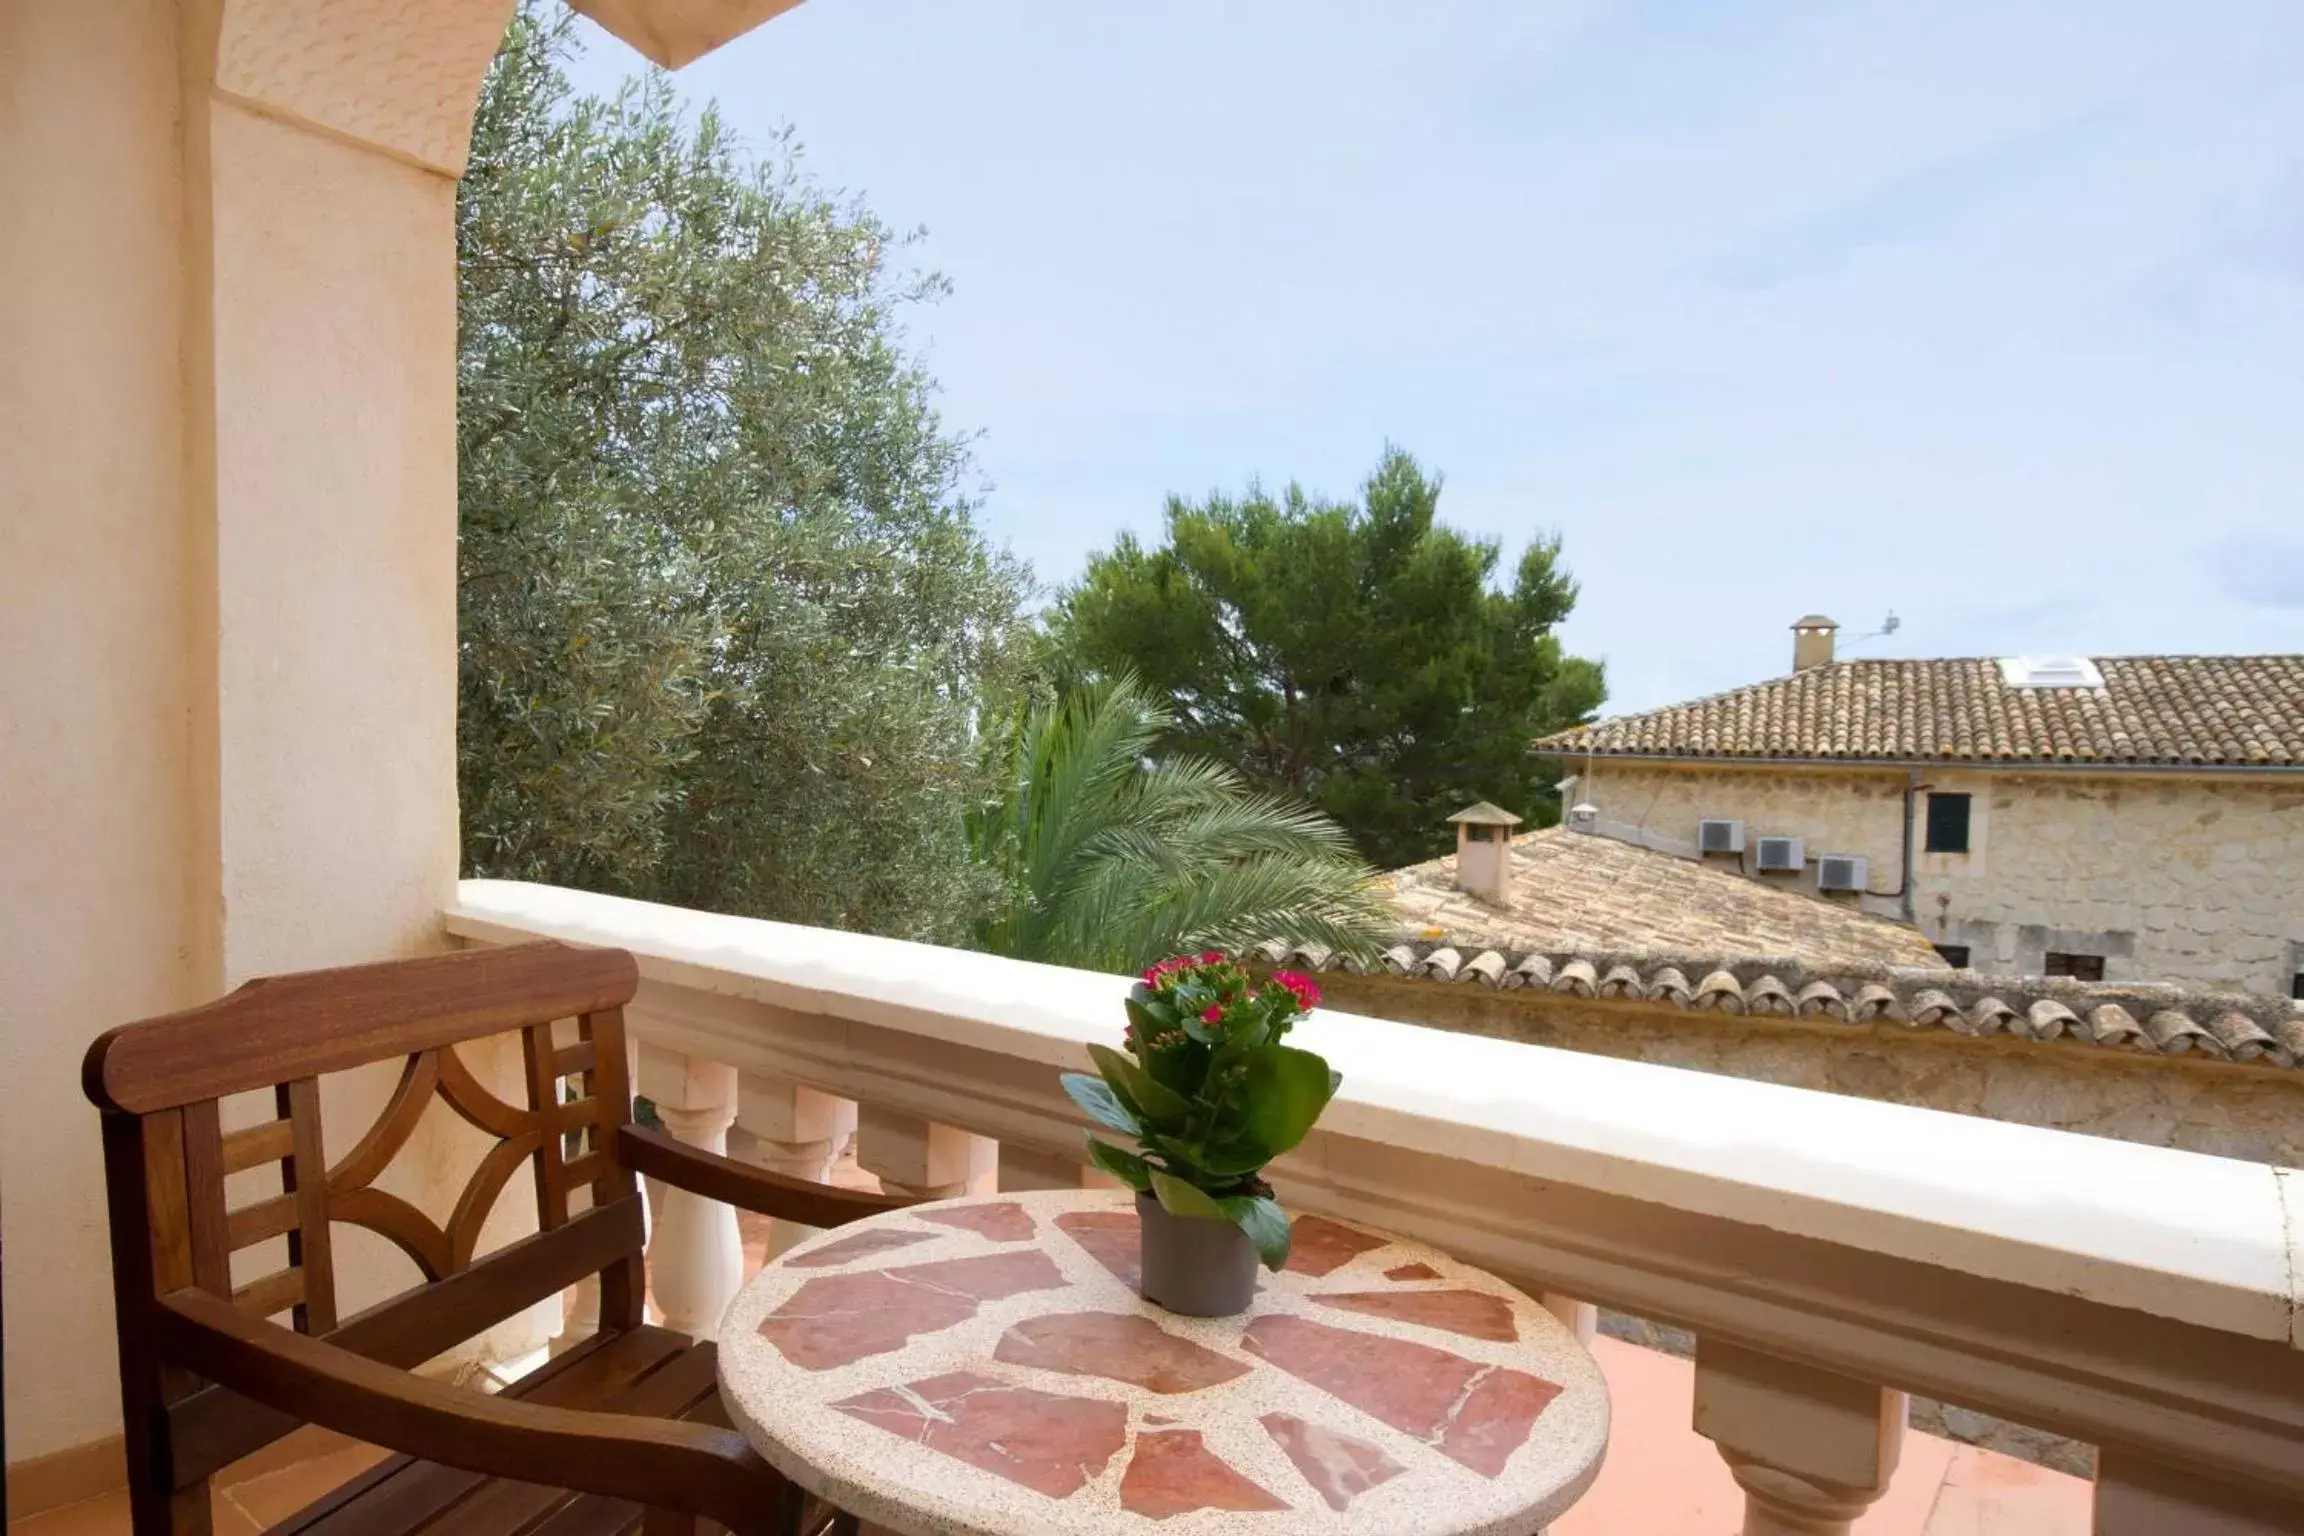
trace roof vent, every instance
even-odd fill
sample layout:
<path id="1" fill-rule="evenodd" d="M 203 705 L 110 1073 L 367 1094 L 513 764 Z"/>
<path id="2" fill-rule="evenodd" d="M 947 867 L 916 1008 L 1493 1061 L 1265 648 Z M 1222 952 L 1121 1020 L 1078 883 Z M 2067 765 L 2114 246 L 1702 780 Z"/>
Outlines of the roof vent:
<path id="1" fill-rule="evenodd" d="M 1762 836 L 1757 841 L 1756 867 L 1762 872 L 1797 872 L 1805 868 L 1804 841 L 1801 837 L 1783 836 Z"/>
<path id="2" fill-rule="evenodd" d="M 1745 847 L 1744 824 L 1740 820 L 1704 819 L 1699 821 L 1698 848 L 1700 854 L 1741 854 Z"/>
<path id="3" fill-rule="evenodd" d="M 1868 884 L 1868 860 L 1862 856 L 1825 854 L 1818 861 L 1817 888 L 1824 892 L 1862 892 Z"/>
<path id="4" fill-rule="evenodd" d="M 2052 689 L 2101 688 L 2105 686 L 2100 670 L 2088 657 L 2076 655 L 2043 655 L 2003 658 L 1998 663 L 2006 685 L 2019 689 Z"/>

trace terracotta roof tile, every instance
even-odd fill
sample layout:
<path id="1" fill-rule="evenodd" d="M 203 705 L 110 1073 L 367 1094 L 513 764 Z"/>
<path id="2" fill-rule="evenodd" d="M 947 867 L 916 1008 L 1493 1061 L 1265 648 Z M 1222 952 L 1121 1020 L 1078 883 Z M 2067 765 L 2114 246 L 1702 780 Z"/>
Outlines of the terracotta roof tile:
<path id="1" fill-rule="evenodd" d="M 1693 1014 L 1781 1016 L 1812 1024 L 1895 1025 L 1898 1033 L 1941 1030 L 1976 1039 L 2003 1032 L 2036 1048 L 2117 1050 L 2288 1071 L 2304 1068 L 2304 1003 L 2257 995 L 2215 993 L 2153 984 L 2085 983 L 2053 978 L 1986 977 L 1973 972 L 1881 966 L 1841 967 L 1820 975 L 1795 961 L 1754 957 L 1642 956 L 1603 952 L 1550 956 L 1534 950 L 1513 960 L 1516 950 L 1401 944 L 1384 953 L 1377 972 L 1426 982 L 1569 994 L 1614 1007 L 1666 1006 Z M 1269 963 L 1321 969 L 1301 951 L 1270 943 L 1261 950 Z M 1626 970 L 1646 978 L 1634 987 L 1619 980 Z M 1691 988 L 1688 974 L 1704 977 Z"/>
<path id="2" fill-rule="evenodd" d="M 2103 688 L 2021 688 L 2010 685 L 1996 659 L 1842 661 L 1699 700 L 1558 733 L 1536 741 L 1536 750 L 1565 757 L 1593 754 L 1697 758 L 2249 767 L 2304 770 L 2304 655 L 2100 657 Z"/>
<path id="3" fill-rule="evenodd" d="M 1392 898 L 1407 937 L 1454 947 L 1444 964 L 1450 976 L 1480 949 L 1769 955 L 1817 967 L 1885 965 L 1942 966 L 1942 962 L 1918 929 L 1832 902 L 1602 836 L 1552 828 L 1520 835 L 1511 842 L 1514 903 L 1508 910 L 1456 888 L 1454 855 L 1395 872 Z M 1581 983 L 1597 989 L 1596 974 Z"/>

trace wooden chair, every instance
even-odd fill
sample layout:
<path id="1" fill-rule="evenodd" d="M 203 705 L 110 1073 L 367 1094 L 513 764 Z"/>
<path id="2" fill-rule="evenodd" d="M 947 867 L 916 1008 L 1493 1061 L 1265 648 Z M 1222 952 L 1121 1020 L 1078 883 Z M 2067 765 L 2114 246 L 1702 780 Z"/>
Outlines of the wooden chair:
<path id="1" fill-rule="evenodd" d="M 274 1529 L 317 1536 L 376 1536 L 404 1532 L 688 1536 L 703 1518 L 742 1536 L 854 1530 L 854 1521 L 803 1496 L 730 1429 L 718 1401 L 714 1347 L 644 1323 L 643 1213 L 636 1173 L 785 1220 L 826 1227 L 910 1202 L 789 1179 L 694 1149 L 631 1122 L 622 1010 L 638 983 L 629 954 L 544 943 L 256 980 L 207 1007 L 112 1030 L 87 1053 L 83 1086 L 102 1113 L 133 1523 L 137 1536 L 208 1536 L 210 1476 L 306 1421 L 400 1453 Z M 590 1275 L 601 1288 L 600 1332 L 493 1397 L 413 1375 L 412 1368 Z M 443 1227 L 375 1183 L 435 1095 L 494 1141 Z M 383 1235 L 415 1262 L 425 1283 L 347 1318 L 337 1317 L 330 1223 L 351 1223 Z M 319 1075 L 398 1057 L 406 1065 L 383 1114 L 333 1165 L 323 1159 Z M 460 1042 L 515 1030 L 522 1036 L 525 1108 L 490 1093 L 454 1049 Z M 522 1163 L 533 1167 L 539 1232 L 482 1257 L 474 1253 L 482 1222 Z M 268 1087 L 278 1118 L 226 1132 L 220 1099 Z M 284 1236 L 287 1267 L 235 1286 L 233 1253 Z M 276 1166 L 278 1191 L 228 1209 L 226 1176 Z"/>

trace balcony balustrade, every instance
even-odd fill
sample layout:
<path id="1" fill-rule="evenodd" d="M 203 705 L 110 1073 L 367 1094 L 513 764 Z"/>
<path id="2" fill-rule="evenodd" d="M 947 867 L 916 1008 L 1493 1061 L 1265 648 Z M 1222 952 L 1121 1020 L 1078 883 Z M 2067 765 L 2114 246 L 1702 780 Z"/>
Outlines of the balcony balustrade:
<path id="1" fill-rule="evenodd" d="M 2304 1530 L 2304 1173 L 1321 1011 L 1303 1032 L 1344 1073 L 1344 1088 L 1313 1137 L 1270 1172 L 1287 1205 L 1399 1230 L 1511 1278 L 1587 1329 L 1593 1303 L 1680 1326 L 1697 1335 L 1693 1416 L 1746 1494 L 1746 1536 L 1843 1533 L 1886 1488 L 1902 1441 L 1906 1393 L 1920 1393 L 2098 1446 L 2097 1536 L 2270 1536 Z M 629 1013 L 640 1085 L 677 1138 L 719 1152 L 740 1126 L 761 1162 L 819 1179 L 852 1133 L 861 1164 L 891 1188 L 924 1195 L 1062 1186 L 1083 1180 L 1083 1123 L 1056 1083 L 1091 1041 L 1118 1044 L 1125 980 L 876 938 L 711 915 L 548 887 L 479 880 L 462 885 L 447 925 L 465 943 L 548 938 L 622 946 L 638 956 L 643 985 Z M 736 1215 L 726 1207 L 673 1191 L 660 1204 L 649 1250 L 657 1298 L 672 1326 L 708 1335 L 742 1278 Z"/>

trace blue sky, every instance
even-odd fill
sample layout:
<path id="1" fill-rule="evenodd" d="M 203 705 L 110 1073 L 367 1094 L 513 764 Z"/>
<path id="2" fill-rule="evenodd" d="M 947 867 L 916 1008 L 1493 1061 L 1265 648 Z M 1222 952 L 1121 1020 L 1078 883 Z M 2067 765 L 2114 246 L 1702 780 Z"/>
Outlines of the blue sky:
<path id="1" fill-rule="evenodd" d="M 1446 475 L 1443 517 L 1507 543 L 1556 528 L 1584 593 L 1565 640 L 1609 664 L 1612 712 L 1653 706 L 1785 671 L 1793 618 L 1822 609 L 1857 635 L 1894 608 L 1904 628 L 1861 655 L 2304 650 L 2304 5 L 2292 0 L 1907 1 L 1607 0 L 1255 0 L 810 0 L 679 76 L 755 142 L 790 123 L 817 178 L 862 195 L 888 223 L 928 229 L 917 255 L 956 291 L 913 323 L 953 424 L 980 432 L 987 529 L 1059 583 L 1119 529 L 1156 530 L 1165 494 L 1288 482 L 1347 494 L 1394 440 Z M 641 61 L 590 24 L 579 85 L 604 90 Z"/>

